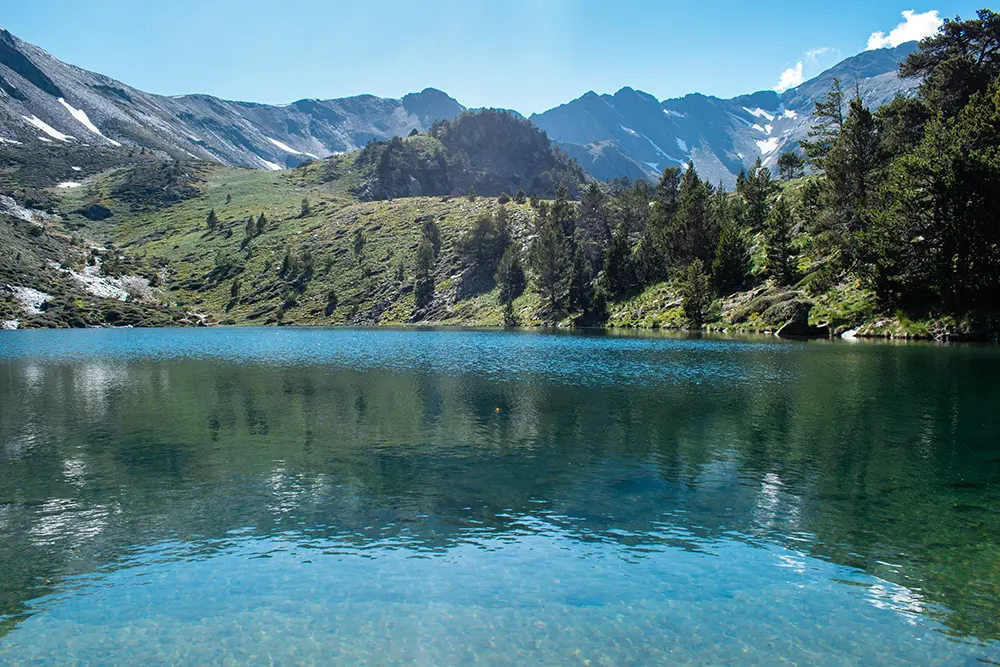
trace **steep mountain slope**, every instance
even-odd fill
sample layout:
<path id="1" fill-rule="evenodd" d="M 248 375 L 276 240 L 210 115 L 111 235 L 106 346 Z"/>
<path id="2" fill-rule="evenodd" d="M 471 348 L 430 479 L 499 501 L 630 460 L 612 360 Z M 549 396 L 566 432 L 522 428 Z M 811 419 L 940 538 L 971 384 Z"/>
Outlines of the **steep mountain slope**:
<path id="1" fill-rule="evenodd" d="M 205 94 L 167 97 L 144 93 L 112 79 L 61 62 L 43 50 L 0 29 L 0 141 L 18 141 L 28 151 L 43 143 L 61 142 L 80 146 L 137 147 L 161 151 L 180 159 L 203 159 L 234 165 L 277 170 L 338 153 L 356 150 L 372 139 L 386 139 L 429 127 L 434 121 L 455 118 L 465 107 L 434 88 L 406 96 L 401 100 L 364 96 L 331 100 L 306 99 L 282 106 L 226 101 Z"/>
<path id="2" fill-rule="evenodd" d="M 851 92 L 856 84 L 869 106 L 880 107 L 898 94 L 909 94 L 918 83 L 897 76 L 898 64 L 917 47 L 915 41 L 895 48 L 865 52 L 842 62 L 809 81 L 782 94 L 767 91 L 726 99 L 696 94 L 660 102 L 648 94 L 627 87 L 610 96 L 590 92 L 571 102 L 530 118 L 599 179 L 642 175 L 654 180 L 665 167 L 685 165 L 692 160 L 700 173 L 711 181 L 732 185 L 739 171 L 761 157 L 772 167 L 781 151 L 794 149 L 814 122 L 813 103 L 828 91 L 834 78 L 840 78 L 845 89 Z"/>

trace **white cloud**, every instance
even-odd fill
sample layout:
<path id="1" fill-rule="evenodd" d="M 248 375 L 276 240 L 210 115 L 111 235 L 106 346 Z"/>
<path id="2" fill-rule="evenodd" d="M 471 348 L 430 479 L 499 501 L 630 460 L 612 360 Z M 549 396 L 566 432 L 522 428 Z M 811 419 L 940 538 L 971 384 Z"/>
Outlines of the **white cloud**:
<path id="1" fill-rule="evenodd" d="M 789 68 L 782 72 L 775 87 L 776 92 L 784 92 L 784 91 L 802 84 L 805 80 L 803 72 L 803 62 L 799 61 L 795 67 Z"/>
<path id="2" fill-rule="evenodd" d="M 814 48 L 807 51 L 806 55 L 807 61 L 814 62 L 821 56 L 831 52 L 833 49 L 830 47 L 820 47 L 818 48 Z"/>
<path id="3" fill-rule="evenodd" d="M 919 40 L 932 35 L 943 25 L 943 21 L 940 17 L 938 10 L 933 10 L 923 13 L 917 13 L 912 10 L 906 10 L 902 12 L 903 22 L 890 31 L 888 35 L 880 31 L 873 33 L 868 40 L 867 50 L 898 46 L 909 41 Z"/>

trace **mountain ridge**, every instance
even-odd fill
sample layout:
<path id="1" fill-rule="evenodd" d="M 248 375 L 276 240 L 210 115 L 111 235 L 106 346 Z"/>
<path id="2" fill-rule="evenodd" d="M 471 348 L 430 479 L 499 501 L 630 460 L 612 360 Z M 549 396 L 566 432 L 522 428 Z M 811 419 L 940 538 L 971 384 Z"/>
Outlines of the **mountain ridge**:
<path id="1" fill-rule="evenodd" d="M 430 88 L 395 99 L 366 94 L 334 99 L 305 98 L 281 105 L 226 100 L 204 93 L 166 96 L 147 93 L 106 76 L 62 62 L 43 49 L 0 29 L 0 121 L 7 136 L 0 137 L 0 143 L 38 148 L 38 143 L 61 143 L 90 148 L 151 150 L 177 159 L 208 160 L 228 165 L 273 170 L 292 168 L 308 161 L 359 150 L 368 143 L 428 130 L 435 122 L 454 119 L 467 108 L 439 89 Z M 710 180 L 732 186 L 737 173 L 759 157 L 772 168 L 781 149 L 792 149 L 809 130 L 813 101 L 827 91 L 834 76 L 857 79 L 862 92 L 871 106 L 880 106 L 899 93 L 908 93 L 917 83 L 900 79 L 894 70 L 916 44 L 910 43 L 891 49 L 867 51 L 847 59 L 797 87 L 784 92 L 759 91 L 726 99 L 698 93 L 662 100 L 626 85 L 613 94 L 587 93 L 564 104 L 528 118 L 597 179 L 642 178 L 655 181 L 666 166 L 685 166 L 691 162 Z"/>
<path id="2" fill-rule="evenodd" d="M 626 86 L 611 95 L 588 92 L 578 98 L 540 114 L 533 114 L 530 119 L 582 163 L 595 178 L 605 180 L 630 172 L 653 181 L 666 166 L 684 166 L 691 161 L 708 180 L 732 186 L 740 170 L 750 167 L 759 156 L 772 169 L 782 149 L 797 150 L 798 141 L 805 138 L 812 123 L 813 103 L 829 90 L 834 78 L 841 79 L 846 89 L 857 83 L 862 98 L 873 108 L 882 106 L 898 94 L 912 94 L 919 82 L 898 77 L 898 65 L 917 47 L 916 42 L 908 42 L 897 47 L 864 52 L 844 60 L 795 88 L 780 93 L 768 89 L 726 99 L 697 92 L 663 100 Z"/>

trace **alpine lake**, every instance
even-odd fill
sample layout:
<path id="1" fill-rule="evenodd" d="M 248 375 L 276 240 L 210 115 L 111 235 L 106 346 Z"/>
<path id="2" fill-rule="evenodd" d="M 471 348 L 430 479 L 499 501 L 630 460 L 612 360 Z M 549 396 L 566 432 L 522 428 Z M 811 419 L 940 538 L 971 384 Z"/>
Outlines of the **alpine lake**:
<path id="1" fill-rule="evenodd" d="M 0 332 L 0 664 L 105 664 L 746 665 L 1000 665 L 1000 346 L 813 341 L 604 332 L 388 329 L 220 328 Z"/>

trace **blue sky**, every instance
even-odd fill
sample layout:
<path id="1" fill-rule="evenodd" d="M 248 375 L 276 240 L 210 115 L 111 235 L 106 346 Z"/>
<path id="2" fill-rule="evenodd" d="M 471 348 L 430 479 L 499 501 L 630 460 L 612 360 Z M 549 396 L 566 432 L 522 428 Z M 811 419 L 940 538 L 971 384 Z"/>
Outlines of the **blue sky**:
<path id="1" fill-rule="evenodd" d="M 488 106 L 512 108 L 526 114 L 545 110 L 589 91 L 614 92 L 625 85 L 665 98 L 693 92 L 729 96 L 794 83 L 874 44 L 888 43 L 927 30 L 937 17 L 971 16 L 984 2 L 937 0 L 931 6 L 878 0 L 749 3 L 744 0 L 550 0 L 380 1 L 344 2 L 337 0 L 148 0 L 14 0 L 0 14 L 0 25 L 68 62 L 106 74 L 138 88 L 160 94 L 208 93 L 229 99 L 281 104 L 307 97 L 330 98 L 365 93 L 395 97 L 430 86 L 440 88 L 470 107 Z"/>

